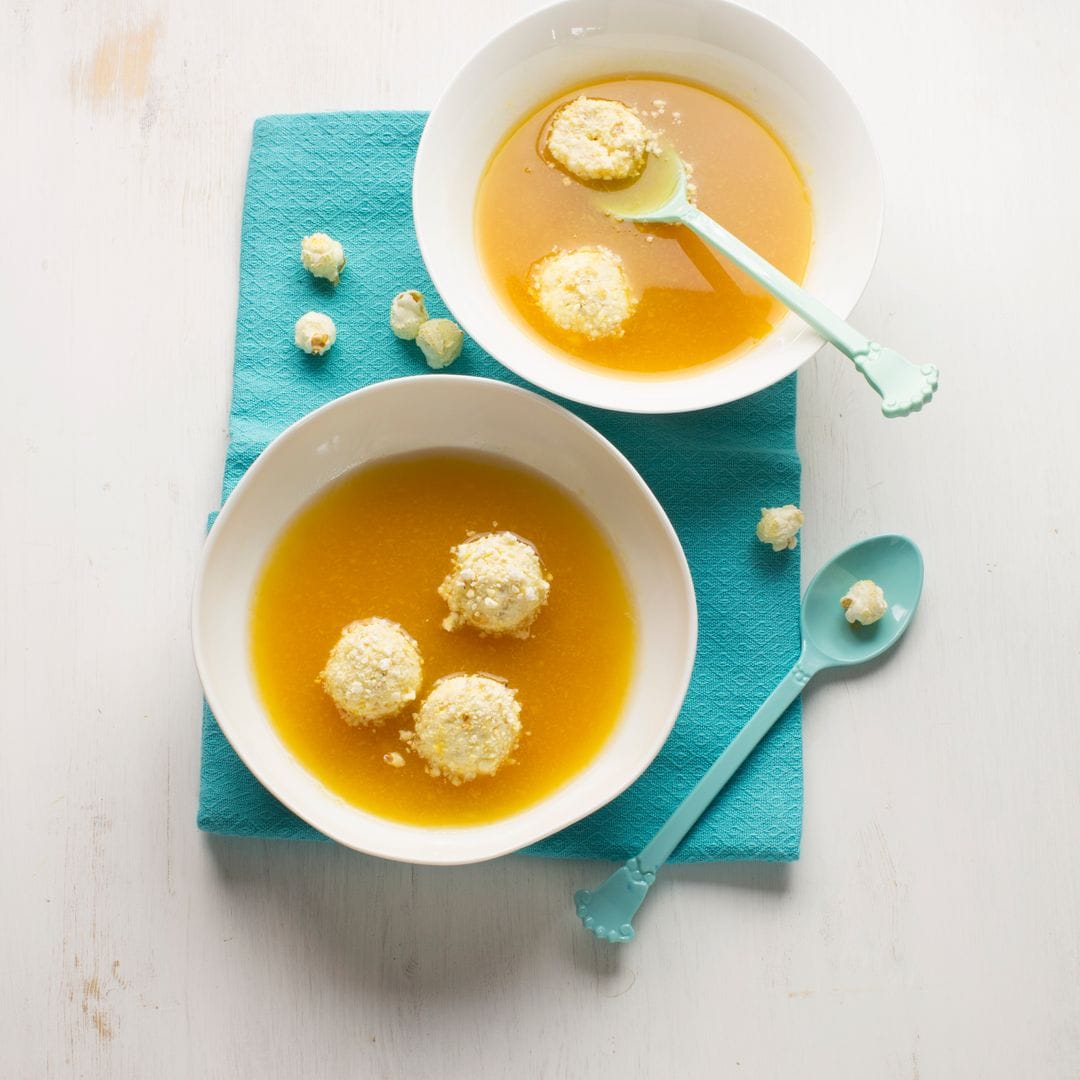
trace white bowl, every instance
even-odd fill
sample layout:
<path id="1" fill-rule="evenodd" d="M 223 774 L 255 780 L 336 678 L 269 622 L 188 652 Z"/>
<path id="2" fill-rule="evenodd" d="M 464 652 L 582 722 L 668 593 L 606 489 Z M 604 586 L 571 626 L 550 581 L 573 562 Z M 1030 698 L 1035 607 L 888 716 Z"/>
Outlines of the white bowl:
<path id="1" fill-rule="evenodd" d="M 568 360 L 525 329 L 494 293 L 480 260 L 474 235 L 475 198 L 487 161 L 509 130 L 544 102 L 573 85 L 611 75 L 637 72 L 668 74 L 711 86 L 742 104 L 772 127 L 799 164 L 810 191 L 814 218 L 814 241 L 805 281 L 808 290 L 845 317 L 863 292 L 876 258 L 882 222 L 881 179 L 876 155 L 858 110 L 829 69 L 797 39 L 767 19 L 724 0 L 568 0 L 528 16 L 491 40 L 458 73 L 429 117 L 416 158 L 413 193 L 416 232 L 427 269 L 443 300 L 470 335 L 503 365 L 538 386 L 575 401 L 621 411 L 649 413 L 689 411 L 737 400 L 791 374 L 820 348 L 824 340 L 793 315 L 786 316 L 772 333 L 737 359 L 676 376 L 646 377 L 593 369 Z"/>
<path id="2" fill-rule="evenodd" d="M 616 797 L 646 769 L 664 744 L 683 702 L 696 650 L 697 617 L 693 587 L 682 547 L 660 505 L 628 461 L 603 437 L 563 408 L 531 392 L 492 380 L 444 375 L 425 375 L 377 384 L 335 400 L 292 425 L 264 450 L 236 487 L 211 529 L 195 588 L 192 626 L 195 658 L 209 705 L 234 749 L 263 785 L 291 810 L 326 835 L 356 850 L 407 862 L 454 864 L 480 861 L 514 851 L 572 824 Z M 489 452 L 537 470 L 573 493 L 605 532 L 617 554 L 634 601 L 638 624 L 637 658 L 625 706 L 615 730 L 595 760 L 543 801 L 498 822 L 474 827 L 431 828 L 393 822 L 358 809 L 328 790 L 290 754 L 270 721 L 257 689 L 250 657 L 249 626 L 253 593 L 261 568 L 282 528 L 320 489 L 353 467 L 403 453 L 450 448 Z"/>

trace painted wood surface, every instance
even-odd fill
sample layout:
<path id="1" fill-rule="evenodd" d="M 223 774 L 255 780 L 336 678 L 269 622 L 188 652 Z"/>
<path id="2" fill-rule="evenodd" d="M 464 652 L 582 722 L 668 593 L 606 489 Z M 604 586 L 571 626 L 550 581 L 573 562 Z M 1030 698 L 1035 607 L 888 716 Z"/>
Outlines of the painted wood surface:
<path id="1" fill-rule="evenodd" d="M 904 530 L 923 544 L 929 568 L 924 610 L 896 657 L 875 672 L 812 687 L 806 705 L 807 802 L 803 861 L 789 867 L 737 865 L 674 869 L 654 894 L 632 948 L 602 948 L 576 925 L 569 897 L 605 868 L 513 858 L 477 868 L 434 870 L 382 863 L 327 846 L 208 839 L 195 831 L 200 694 L 188 644 L 188 604 L 206 513 L 217 499 L 225 443 L 242 189 L 251 121 L 263 113 L 360 107 L 428 107 L 468 53 L 527 8 L 530 0 L 332 0 L 265 4 L 7 0 L 0 9 L 0 308 L 5 344 L 0 372 L 0 813 L 8 841 L 0 877 L 0 1075 L 7 1077 L 574 1077 L 1069 1078 L 1080 1076 L 1080 530 L 1074 309 L 1080 290 L 1080 103 L 1075 70 L 1080 8 L 1067 0 L 754 1 L 825 57 L 865 110 L 886 173 L 888 217 L 880 261 L 855 322 L 908 355 L 940 363 L 942 394 L 923 416 L 887 424 L 858 375 L 827 351 L 802 373 L 800 388 L 807 575 L 836 548 L 872 531 Z"/>

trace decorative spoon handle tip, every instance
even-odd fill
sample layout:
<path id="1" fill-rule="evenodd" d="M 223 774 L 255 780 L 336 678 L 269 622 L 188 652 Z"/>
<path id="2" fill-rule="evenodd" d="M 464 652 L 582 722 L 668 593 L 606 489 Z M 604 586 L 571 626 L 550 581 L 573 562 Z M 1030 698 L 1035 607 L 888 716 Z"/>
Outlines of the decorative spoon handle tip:
<path id="1" fill-rule="evenodd" d="M 580 890 L 574 895 L 576 911 L 585 928 L 599 939 L 614 943 L 623 943 L 632 940 L 636 933 L 630 921 L 644 900 L 649 888 L 655 879 L 655 873 L 642 868 L 638 857 L 634 857 L 616 871 L 594 891 Z"/>
<path id="2" fill-rule="evenodd" d="M 939 384 L 939 369 L 931 363 L 916 365 L 897 352 L 872 341 L 867 350 L 852 357 L 853 362 L 882 400 L 882 410 L 885 416 L 891 418 L 902 417 L 918 411 L 931 400 Z"/>

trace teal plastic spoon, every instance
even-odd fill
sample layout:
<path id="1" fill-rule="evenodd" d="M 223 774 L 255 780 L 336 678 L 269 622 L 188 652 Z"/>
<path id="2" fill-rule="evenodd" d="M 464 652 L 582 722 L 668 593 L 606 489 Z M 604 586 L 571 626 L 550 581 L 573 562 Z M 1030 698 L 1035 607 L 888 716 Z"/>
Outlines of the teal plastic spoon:
<path id="1" fill-rule="evenodd" d="M 599 193 L 597 199 L 603 210 L 615 217 L 639 223 L 682 224 L 732 261 L 851 360 L 882 399 L 882 412 L 888 417 L 899 417 L 920 410 L 932 397 L 938 386 L 939 372 L 934 364 L 915 365 L 897 352 L 867 338 L 688 200 L 686 170 L 677 152 L 666 146 L 660 155 L 652 157 L 642 177 L 632 185 Z"/>
<path id="2" fill-rule="evenodd" d="M 596 891 L 578 891 L 575 896 L 576 910 L 586 929 L 602 940 L 625 943 L 636 935 L 631 922 L 663 864 L 753 750 L 815 674 L 826 669 L 861 664 L 873 659 L 892 647 L 908 627 L 919 601 L 923 580 L 923 563 L 918 547 L 910 540 L 900 535 L 881 535 L 855 544 L 839 554 L 818 572 L 807 589 L 802 604 L 802 648 L 799 660 L 643 850 L 616 871 Z M 879 621 L 867 627 L 848 625 L 839 601 L 855 581 L 870 578 L 883 588 L 889 609 Z"/>

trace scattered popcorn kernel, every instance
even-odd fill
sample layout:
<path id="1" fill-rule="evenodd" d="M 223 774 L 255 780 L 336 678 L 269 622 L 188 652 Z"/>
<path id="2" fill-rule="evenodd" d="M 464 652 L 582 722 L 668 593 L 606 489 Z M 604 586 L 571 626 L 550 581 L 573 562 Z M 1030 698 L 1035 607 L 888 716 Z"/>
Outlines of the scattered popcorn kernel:
<path id="1" fill-rule="evenodd" d="M 528 637 L 529 628 L 548 599 L 550 585 L 535 547 L 517 535 L 505 531 L 476 536 L 451 549 L 452 569 L 438 589 L 439 594 L 447 603 L 450 613 L 443 622 L 443 628 L 451 632 L 466 624 L 487 633 Z"/>
<path id="2" fill-rule="evenodd" d="M 441 318 L 426 320 L 420 327 L 415 340 L 422 352 L 429 367 L 436 369 L 445 368 L 458 358 L 462 350 L 464 338 L 463 331 L 453 320 Z"/>
<path id="3" fill-rule="evenodd" d="M 620 336 L 624 333 L 624 323 L 633 314 L 635 303 L 621 258 L 603 246 L 590 246 L 549 254 L 535 263 L 530 272 L 530 288 L 534 299 L 546 316 L 560 329 L 594 340 L 605 337 Z"/>
<path id="4" fill-rule="evenodd" d="M 317 678 L 346 722 L 354 726 L 376 723 L 399 712 L 416 698 L 422 679 L 422 661 L 417 643 L 400 625 L 384 618 L 369 618 L 351 623 L 344 628 L 338 641 L 331 650 L 326 665 Z"/>
<path id="5" fill-rule="evenodd" d="M 400 292 L 392 301 L 390 311 L 390 325 L 394 335 L 403 340 L 415 340 L 421 327 L 429 318 L 422 294 L 414 289 Z"/>
<path id="6" fill-rule="evenodd" d="M 445 776 L 454 786 L 481 776 L 492 776 L 507 761 L 517 742 L 521 731 L 521 707 L 516 698 L 516 692 L 499 679 L 484 675 L 455 675 L 438 680 L 416 714 L 414 731 L 400 733 L 406 744 L 426 761 L 428 772 L 434 776 Z"/>
<path id="7" fill-rule="evenodd" d="M 621 102 L 582 96 L 560 107 L 552 119 L 547 141 L 548 153 L 574 176 L 587 180 L 621 180 L 637 177 L 644 168 L 647 153 L 655 148 L 655 139 L 635 112 Z"/>
<path id="8" fill-rule="evenodd" d="M 336 285 L 339 281 L 341 271 L 345 265 L 346 261 L 342 245 L 325 233 L 316 233 L 302 238 L 301 247 L 301 263 L 313 276 L 327 280 Z"/>
<path id="9" fill-rule="evenodd" d="M 384 762 L 394 768 L 401 768 L 405 766 L 405 759 L 399 752 L 393 751 L 383 755 Z"/>
<path id="10" fill-rule="evenodd" d="M 321 355 L 334 345 L 336 338 L 336 327 L 330 317 L 322 313 L 311 311 L 300 317 L 295 326 L 295 344 L 307 354 Z"/>
<path id="11" fill-rule="evenodd" d="M 855 582 L 844 597 L 840 598 L 840 605 L 844 609 L 846 621 L 850 624 L 858 624 L 866 626 L 876 622 L 885 614 L 888 608 L 882 588 L 872 581 L 864 579 Z"/>
<path id="12" fill-rule="evenodd" d="M 761 542 L 771 544 L 774 552 L 797 547 L 797 535 L 805 520 L 803 512 L 793 504 L 775 508 L 762 508 L 761 517 L 756 528 L 756 536 Z"/>

